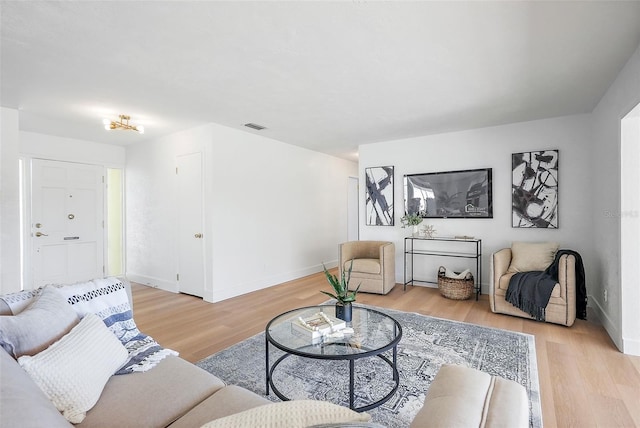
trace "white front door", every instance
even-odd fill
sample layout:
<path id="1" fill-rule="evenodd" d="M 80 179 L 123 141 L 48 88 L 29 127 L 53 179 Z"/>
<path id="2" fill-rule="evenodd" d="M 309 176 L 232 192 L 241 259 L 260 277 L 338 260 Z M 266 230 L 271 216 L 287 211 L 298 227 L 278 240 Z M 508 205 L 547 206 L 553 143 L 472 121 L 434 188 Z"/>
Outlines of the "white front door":
<path id="1" fill-rule="evenodd" d="M 200 153 L 177 156 L 177 184 L 178 198 L 177 204 L 178 210 L 178 287 L 180 292 L 201 297 L 204 295 L 204 248 L 203 221 L 203 192 L 202 169 L 202 157 Z"/>
<path id="2" fill-rule="evenodd" d="M 32 164 L 32 176 L 31 207 L 32 211 L 31 238 L 33 277 L 33 286 L 37 287 L 50 283 L 69 283 L 103 277 L 104 262 L 103 255 L 104 250 L 103 221 L 104 216 L 103 199 L 103 167 L 99 166 L 65 162 L 33 159 Z"/>

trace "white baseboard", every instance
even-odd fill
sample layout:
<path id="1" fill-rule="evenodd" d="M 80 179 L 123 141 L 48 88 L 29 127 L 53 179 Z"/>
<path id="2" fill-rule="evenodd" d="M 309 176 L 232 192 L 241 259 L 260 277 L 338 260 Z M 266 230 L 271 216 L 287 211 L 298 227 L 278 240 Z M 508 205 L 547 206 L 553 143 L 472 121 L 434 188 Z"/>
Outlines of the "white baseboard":
<path id="1" fill-rule="evenodd" d="M 127 273 L 126 277 L 129 281 L 138 283 L 155 288 L 157 288 L 174 293 L 178 293 L 178 286 L 176 282 L 167 281 L 162 279 L 133 273 Z"/>
<path id="2" fill-rule="evenodd" d="M 623 353 L 627 355 L 640 356 L 640 340 L 627 339 L 623 338 Z"/>
<path id="3" fill-rule="evenodd" d="M 319 264 L 294 271 L 261 278 L 256 280 L 237 284 L 232 287 L 224 287 L 224 289 L 215 289 L 215 283 L 214 288 L 213 299 L 208 299 L 209 292 L 206 293 L 204 300 L 210 302 L 217 302 L 244 294 L 278 285 L 282 283 L 290 281 L 320 272 L 323 270 L 322 264 Z M 337 261 L 331 261 L 324 264 L 329 270 L 337 266 Z M 234 291 L 241 290 L 241 292 Z"/>
<path id="4" fill-rule="evenodd" d="M 622 352 L 624 348 L 624 344 L 619 331 L 614 322 L 611 320 L 602 307 L 598 299 L 595 299 L 593 295 L 588 295 L 588 305 L 591 309 L 607 332 L 617 348 Z"/>

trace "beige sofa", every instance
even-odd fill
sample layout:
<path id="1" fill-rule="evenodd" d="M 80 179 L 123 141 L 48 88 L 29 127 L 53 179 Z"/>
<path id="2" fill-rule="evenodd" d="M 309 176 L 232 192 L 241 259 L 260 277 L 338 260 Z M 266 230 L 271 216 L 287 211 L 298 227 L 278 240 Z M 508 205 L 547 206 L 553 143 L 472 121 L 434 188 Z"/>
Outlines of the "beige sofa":
<path id="1" fill-rule="evenodd" d="M 168 356 L 152 369 L 142 372 L 110 376 L 97 402 L 88 412 L 78 427 L 146 427 L 194 428 L 204 426 L 208 428 L 258 426 L 300 427 L 331 423 L 342 425 L 348 422 L 356 422 L 361 426 L 370 419 L 369 415 L 356 413 L 346 408 L 328 403 L 305 400 L 293 402 L 273 403 L 252 392 L 237 386 L 227 385 L 219 378 L 176 356 Z M 528 402 L 525 389 L 519 384 L 468 368 L 459 366 L 443 366 L 430 387 L 423 407 L 410 426 L 417 428 L 441 427 L 502 426 L 516 427 L 528 425 Z M 73 427 L 11 355 L 0 347 L 0 426 L 10 428 Z M 11 316 L 7 307 L 0 299 L 0 315 Z"/>
<path id="2" fill-rule="evenodd" d="M 178 357 L 169 356 L 151 371 L 111 377 L 97 404 L 88 412 L 86 417 L 77 427 L 198 427 L 209 421 L 226 416 L 257 406 L 270 403 L 269 401 L 247 390 L 234 386 L 228 386 L 216 377 Z M 0 426 L 6 427 L 39 428 L 44 427 L 51 428 L 72 426 L 11 356 L 0 349 L 0 365 L 1 403 Z"/>
<path id="3" fill-rule="evenodd" d="M 360 284 L 360 291 L 370 293 L 385 294 L 389 293 L 395 285 L 395 246 L 392 242 L 380 241 L 351 241 L 340 244 L 339 249 L 339 275 L 343 270 L 347 273 L 351 267 L 351 274 L 350 289 L 354 289 Z"/>
<path id="4" fill-rule="evenodd" d="M 174 427 L 198 427 L 209 421 L 269 403 L 269 401 L 243 388 L 227 385 L 219 378 L 176 356 L 168 356 L 155 367 L 148 371 L 115 376 L 111 376 L 103 390 L 99 400 L 77 427 Z M 45 427 L 52 428 L 73 426 L 62 415 L 12 356 L 0 347 L 0 427 Z M 0 315 L 8 316 L 12 312 L 0 299 Z M 130 285 L 125 282 L 130 300 Z"/>

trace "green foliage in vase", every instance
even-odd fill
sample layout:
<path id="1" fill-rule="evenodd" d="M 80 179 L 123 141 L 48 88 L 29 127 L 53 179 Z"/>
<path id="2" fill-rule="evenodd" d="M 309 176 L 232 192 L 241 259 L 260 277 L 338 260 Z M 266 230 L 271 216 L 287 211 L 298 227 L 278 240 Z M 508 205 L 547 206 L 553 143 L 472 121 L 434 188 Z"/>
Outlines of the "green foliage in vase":
<path id="1" fill-rule="evenodd" d="M 416 214 L 404 214 L 406 215 L 401 218 L 402 228 L 404 228 L 408 226 L 414 226 L 419 224 L 423 221 L 422 217 L 421 217 Z"/>
<path id="2" fill-rule="evenodd" d="M 359 284 L 355 290 L 349 292 L 349 285 L 353 262 L 352 258 L 348 272 L 345 273 L 345 269 L 341 269 L 341 276 L 340 280 L 336 275 L 330 273 L 323 264 L 324 273 L 328 281 L 334 290 L 335 294 L 321 290 L 322 293 L 327 295 L 336 300 L 341 304 L 350 303 L 356 301 L 356 296 L 361 284 Z"/>

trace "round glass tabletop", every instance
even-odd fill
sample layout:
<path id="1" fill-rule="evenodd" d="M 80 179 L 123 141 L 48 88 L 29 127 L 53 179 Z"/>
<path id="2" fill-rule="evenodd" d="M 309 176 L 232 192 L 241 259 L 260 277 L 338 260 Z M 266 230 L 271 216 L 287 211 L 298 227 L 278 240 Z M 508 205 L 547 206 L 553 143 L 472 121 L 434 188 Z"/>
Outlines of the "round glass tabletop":
<path id="1" fill-rule="evenodd" d="M 288 353 L 301 356 L 320 359 L 357 359 L 372 355 L 376 355 L 396 345 L 401 340 L 402 332 L 400 324 L 390 316 L 376 310 L 357 306 L 353 306 L 352 321 L 347 323 L 345 327 L 353 329 L 352 333 L 334 335 L 328 334 L 312 339 L 311 332 L 299 328 L 301 318 L 306 320 L 316 317 L 321 312 L 331 319 L 335 319 L 335 305 L 321 305 L 296 309 L 282 314 L 274 318 L 266 327 L 267 340 L 276 347 Z"/>

